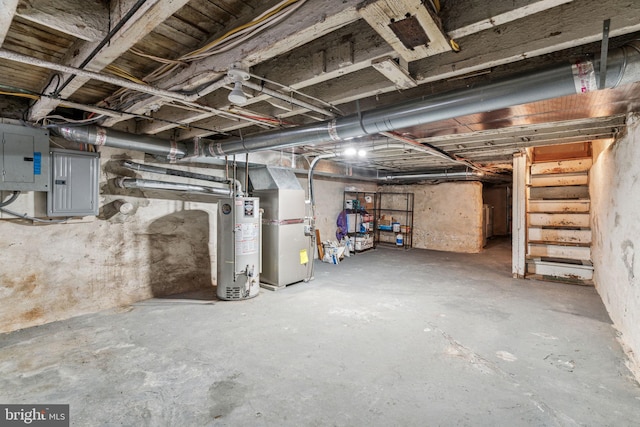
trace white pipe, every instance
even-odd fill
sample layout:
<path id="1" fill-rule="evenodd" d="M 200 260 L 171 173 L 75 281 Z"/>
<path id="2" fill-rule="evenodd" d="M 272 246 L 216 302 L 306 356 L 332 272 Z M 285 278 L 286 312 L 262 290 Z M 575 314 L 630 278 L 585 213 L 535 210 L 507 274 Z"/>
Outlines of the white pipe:
<path id="1" fill-rule="evenodd" d="M 468 171 L 466 172 L 456 172 L 446 173 L 448 172 L 425 174 L 401 175 L 390 175 L 383 178 L 385 180 L 392 180 L 415 179 L 446 179 L 469 178 L 481 178 L 486 176 L 485 172 L 477 171 Z"/>
<path id="2" fill-rule="evenodd" d="M 243 81 L 242 85 L 254 90 L 265 94 L 271 97 L 279 99 L 292 104 L 324 115 L 330 117 L 334 117 L 335 115 L 329 111 L 325 109 L 316 106 L 307 102 L 293 98 L 279 92 L 275 91 L 254 83 L 250 81 Z"/>
<path id="3" fill-rule="evenodd" d="M 133 188 L 150 189 L 163 190 L 178 191 L 182 192 L 204 194 L 219 197 L 232 197 L 233 193 L 231 190 L 219 188 L 204 186 L 180 183 L 132 178 L 120 177 L 115 182 L 117 187 L 122 188 Z"/>
<path id="4" fill-rule="evenodd" d="M 79 76 L 100 81 L 151 95 L 155 95 L 163 98 L 188 102 L 193 102 L 199 98 L 198 94 L 187 95 L 176 92 L 161 89 L 151 86 L 137 83 L 124 79 L 84 70 L 47 61 L 37 58 L 9 51 L 5 49 L 0 49 L 0 59 L 5 59 L 16 62 Z"/>

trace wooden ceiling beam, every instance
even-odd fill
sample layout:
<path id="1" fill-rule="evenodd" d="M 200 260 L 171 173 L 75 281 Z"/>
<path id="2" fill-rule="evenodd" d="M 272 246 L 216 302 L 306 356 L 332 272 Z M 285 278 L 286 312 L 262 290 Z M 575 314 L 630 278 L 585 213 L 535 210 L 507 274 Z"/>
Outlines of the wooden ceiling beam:
<path id="1" fill-rule="evenodd" d="M 359 9 L 359 13 L 402 58 L 408 62 L 427 57 L 451 50 L 448 40 L 434 17 L 422 0 L 378 0 L 370 3 Z"/>
<path id="2" fill-rule="evenodd" d="M 312 0 L 305 4 L 287 21 L 287 25 L 279 25 L 263 32 L 248 40 L 239 47 L 193 63 L 188 67 L 158 82 L 158 86 L 166 89 L 177 90 L 192 90 L 219 78 L 226 73 L 229 68 L 235 64 L 240 64 L 244 67 L 248 68 L 290 51 L 356 21 L 360 18 L 356 10 L 356 5 L 362 0 L 342 0 L 338 6 L 335 2 Z M 152 98 L 143 100 L 128 108 L 127 112 L 138 114 L 143 114 L 148 110 L 148 106 L 158 100 Z M 210 91 L 205 89 L 200 92 L 202 96 L 207 95 Z M 108 125 L 116 124 L 116 120 L 109 120 Z"/>
<path id="3" fill-rule="evenodd" d="M 86 41 L 93 42 L 101 40 L 106 36 L 109 25 L 109 9 L 102 0 L 66 0 L 32 1 L 21 0 L 18 5 L 16 11 L 17 15 L 25 19 Z"/>
<path id="4" fill-rule="evenodd" d="M 399 55 L 363 19 L 339 29 L 323 37 L 315 39 L 302 47 L 256 65 L 252 68 L 252 72 L 296 89 L 303 89 L 339 78 L 343 79 L 351 73 L 359 73 L 386 57 L 393 60 Z M 482 67 L 478 64 L 471 64 L 466 68 L 456 67 L 455 62 L 477 52 L 475 45 L 459 54 L 450 52 L 417 62 L 413 67 L 420 76 L 420 84 L 444 78 L 448 75 L 461 76 Z M 363 94 L 340 98 L 342 102 L 348 102 L 358 98 L 377 95 L 397 90 L 399 84 L 404 89 L 415 86 L 413 76 L 409 74 L 397 75 L 403 70 L 401 66 L 399 70 L 393 70 L 388 77 L 394 84 L 377 82 Z M 148 123 L 139 129 L 146 133 L 156 133 L 169 129 L 169 125 L 162 123 Z M 152 100 L 144 100 L 128 111 L 143 115 Z M 537 13 L 540 8 L 527 8 L 517 3 L 518 12 L 508 16 L 524 16 L 528 13 Z M 322 93 L 312 93 L 320 98 L 328 101 L 332 98 L 331 92 L 341 84 L 337 82 L 328 86 L 328 98 Z M 229 105 L 222 96 L 207 101 L 209 105 Z M 248 106 L 265 100 L 266 96 L 261 95 L 249 100 Z M 427 66 L 434 67 L 441 63 L 445 64 L 435 73 L 426 73 Z M 476 10 L 477 20 L 485 19 L 484 11 Z M 179 133 L 189 135 L 200 132 L 187 130 Z M 464 47 L 472 39 L 466 38 L 460 41 Z M 340 52 L 352 52 L 350 59 L 343 56 Z M 466 31 L 479 31 L 483 27 L 479 25 Z M 357 78 L 346 85 L 353 89 L 353 83 L 359 81 Z M 370 82 L 360 81 L 363 87 L 371 86 Z M 109 126 L 119 120 L 115 119 L 108 121 Z M 293 111 L 298 114 L 306 110 L 296 109 Z M 377 67 L 392 66 L 383 63 Z M 286 114 L 281 117 L 288 117 L 296 114 Z M 214 117 L 210 122 L 218 122 Z M 544 5 L 551 7 L 546 1 Z"/>
<path id="5" fill-rule="evenodd" d="M 18 0 L 0 0 L 0 47 L 1 47 L 8 32 L 16 12 Z"/>
<path id="6" fill-rule="evenodd" d="M 149 33 L 158 25 L 171 16 L 190 0 L 177 0 L 169 2 L 158 0 L 147 0 L 126 24 L 113 36 L 108 44 L 102 48 L 98 54 L 85 65 L 84 69 L 95 72 L 99 72 L 128 50 Z M 97 46 L 99 42 L 87 42 L 83 41 L 70 49 L 63 65 L 79 67 Z M 34 121 L 41 119 L 58 106 L 61 102 L 48 99 L 41 99 L 35 103 L 29 112 L 29 120 Z M 68 98 L 86 83 L 89 79 L 76 76 L 58 95 L 63 98 Z M 121 9 L 119 1 L 112 1 L 112 11 L 117 14 L 116 23 L 130 9 Z M 42 93 L 48 93 L 52 88 L 45 88 Z M 64 75 L 62 80 L 66 81 L 71 75 Z"/>
<path id="7" fill-rule="evenodd" d="M 639 15 L 630 10 L 628 3 L 623 0 L 613 0 L 605 5 L 595 0 L 586 0 L 549 10 L 546 14 L 533 13 L 519 20 L 517 24 L 505 24 L 491 30 L 469 35 L 458 40 L 463 49 L 460 53 L 449 52 L 414 62 L 412 68 L 419 83 L 423 84 L 457 77 L 503 64 L 517 62 L 528 57 L 552 52 L 589 41 L 597 41 L 601 34 L 600 16 L 607 11 L 620 26 L 613 29 L 619 34 L 640 30 L 640 25 L 632 18 Z M 385 44 L 379 45 L 380 37 L 373 37 L 370 42 L 379 46 L 369 52 L 358 42 L 353 44 L 353 64 L 346 64 L 343 70 L 338 67 L 331 71 L 327 65 L 327 57 L 320 47 L 312 47 L 316 42 L 254 67 L 255 74 L 266 73 L 271 78 L 294 87 L 303 87 L 310 81 L 318 85 L 309 87 L 304 92 L 338 105 L 369 97 L 368 108 L 395 102 L 412 97 L 424 96 L 424 88 L 418 88 L 399 93 L 395 84 L 372 76 L 372 70 L 362 66 L 371 63 L 372 57 L 394 52 Z M 250 127 L 252 123 L 237 122 L 218 117 L 212 117 L 193 124 L 213 131 L 198 129 L 180 129 L 177 133 L 178 139 L 187 139 L 197 136 L 205 136 L 221 131 L 228 131 Z M 225 105 L 226 90 L 206 100 L 209 105 Z M 563 22 L 579 17 L 582 25 L 574 25 L 562 31 Z M 348 71 L 355 66 L 355 73 L 346 72 L 336 79 L 340 74 L 330 76 L 331 83 L 321 77 L 332 72 Z M 278 117 L 293 117 L 307 111 L 297 108 Z M 168 126 L 157 124 L 162 127 L 158 132 L 168 130 Z M 336 45 L 329 50 L 335 57 Z M 513 65 L 513 71 L 526 65 Z M 588 11 L 586 15 L 580 15 L 580 11 Z M 255 109 L 260 112 L 260 105 Z"/>
<path id="8" fill-rule="evenodd" d="M 575 0 L 539 0 L 535 1 L 527 0 L 507 0 L 493 1 L 489 3 L 470 0 L 457 0 L 445 2 L 443 11 L 447 24 L 447 28 L 453 30 L 448 32 L 449 37 L 456 39 L 470 35 L 533 15 L 570 2 Z"/>

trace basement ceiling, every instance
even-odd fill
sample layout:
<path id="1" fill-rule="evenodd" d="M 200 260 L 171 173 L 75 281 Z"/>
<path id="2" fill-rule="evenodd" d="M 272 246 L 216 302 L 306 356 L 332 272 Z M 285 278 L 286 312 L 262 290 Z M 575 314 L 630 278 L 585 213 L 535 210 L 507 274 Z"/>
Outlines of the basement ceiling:
<path id="1" fill-rule="evenodd" d="M 225 140 L 281 128 L 290 128 L 454 90 L 461 90 L 587 55 L 599 57 L 604 19 L 611 19 L 609 47 L 614 49 L 640 37 L 640 2 L 580 0 L 497 1 L 343 0 L 226 1 L 200 0 L 54 0 L 47 2 L 0 0 L 0 50 L 48 62 L 36 65 L 0 58 L 0 106 L 5 117 L 20 109 L 20 118 L 31 124 L 57 123 L 94 124 L 170 140 L 216 139 L 224 148 Z M 640 84 L 636 84 L 488 111 L 338 143 L 332 141 L 285 150 L 310 157 L 341 152 L 349 145 L 368 150 L 367 158 L 347 162 L 380 175 L 463 169 L 466 162 L 496 171 L 508 164 L 514 153 L 531 146 L 610 138 L 624 130 L 626 113 L 639 110 Z M 233 84 L 226 76 L 230 68 L 244 68 L 250 76 L 243 89 L 249 100 L 243 105 L 234 105 L 227 99 Z M 426 145 L 464 161 L 456 163 L 423 149 Z M 95 72 L 93 76 L 73 75 L 59 65 Z M 138 84 L 147 90 L 121 88 L 119 81 Z M 149 94 L 163 88 L 161 96 Z M 120 79 L 105 82 L 102 76 Z"/>

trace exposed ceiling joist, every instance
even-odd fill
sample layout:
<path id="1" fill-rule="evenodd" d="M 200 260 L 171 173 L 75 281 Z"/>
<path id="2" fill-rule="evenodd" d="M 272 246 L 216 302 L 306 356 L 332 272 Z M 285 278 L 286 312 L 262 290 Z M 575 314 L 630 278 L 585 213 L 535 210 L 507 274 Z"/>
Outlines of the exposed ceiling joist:
<path id="1" fill-rule="evenodd" d="M 411 76 L 408 71 L 392 58 L 387 57 L 372 62 L 372 66 L 391 81 L 398 89 L 409 89 L 417 86 L 417 82 Z"/>
<path id="2" fill-rule="evenodd" d="M 604 2 L 597 0 L 582 0 L 572 2 L 560 7 L 552 9 L 553 14 L 533 14 L 518 20 L 518 25 L 504 25 L 498 28 L 469 35 L 456 41 L 461 45 L 461 51 L 456 54 L 449 54 L 418 61 L 412 64 L 412 69 L 419 84 L 451 78 L 505 64 L 566 49 L 600 40 L 602 36 L 602 20 L 598 17 L 610 17 L 612 22 L 611 35 L 615 36 L 640 31 L 640 2 L 630 2 L 626 0 L 611 0 Z"/>
<path id="3" fill-rule="evenodd" d="M 1 47 L 8 32 L 16 12 L 17 5 L 19 0 L 0 0 L 0 47 Z"/>
<path id="4" fill-rule="evenodd" d="M 402 58 L 408 62 L 434 55 L 451 50 L 447 37 L 442 32 L 439 25 L 421 0 L 377 0 L 366 4 L 358 10 L 361 15 L 387 42 Z"/>
<path id="5" fill-rule="evenodd" d="M 109 11 L 104 2 L 99 0 L 66 0 L 32 1 L 21 0 L 16 11 L 17 15 L 25 19 L 90 42 L 98 41 L 106 36 L 109 26 Z"/>
<path id="6" fill-rule="evenodd" d="M 244 43 L 240 49 L 234 49 L 193 63 L 185 69 L 181 70 L 158 83 L 162 87 L 175 89 L 190 90 L 194 89 L 220 77 L 234 64 L 241 64 L 245 67 L 249 67 L 285 53 L 344 26 L 354 22 L 360 18 L 355 8 L 361 0 L 343 0 L 339 9 L 331 2 L 316 2 L 304 4 L 296 15 L 298 19 L 285 26 L 277 26 L 254 37 Z M 149 104 L 158 101 L 152 98 L 143 100 L 128 108 L 128 112 L 139 114 L 146 113 Z M 199 93 L 203 96 L 211 92 L 205 90 Z M 107 125 L 113 125 L 117 121 L 109 121 Z"/>
<path id="7" fill-rule="evenodd" d="M 492 28 L 535 14 L 545 11 L 563 4 L 572 2 L 574 0 L 538 0 L 540 1 L 526 2 L 521 7 L 517 7 L 504 11 L 496 11 L 493 15 L 448 32 L 449 36 L 454 39 L 460 38 L 472 34 Z M 481 14 L 487 12 L 491 13 L 497 2 L 493 2 L 489 4 L 483 2 L 463 1 L 459 1 L 452 2 L 448 2 L 446 6 L 455 23 L 455 18 L 464 19 L 473 14 L 472 10 L 476 8 L 482 8 Z"/>
<path id="8" fill-rule="evenodd" d="M 147 0 L 130 19 L 111 39 L 107 45 L 102 48 L 98 54 L 85 65 L 84 69 L 96 72 L 100 71 L 133 46 L 157 26 L 172 15 L 190 0 L 178 0 L 167 2 L 160 0 Z M 71 49 L 63 65 L 78 67 L 87 59 L 93 50 L 98 46 L 98 42 L 79 42 L 75 48 Z M 41 99 L 32 106 L 29 113 L 30 120 L 37 120 L 45 116 L 60 103 L 49 99 Z M 84 77 L 75 77 L 58 95 L 62 98 L 68 98 L 90 80 Z M 122 11 L 117 1 L 112 1 L 112 10 Z M 69 80 L 70 75 L 63 75 L 63 81 Z M 45 88 L 42 93 L 46 93 L 52 88 Z M 118 22 L 123 16 L 118 16 Z"/>
<path id="9" fill-rule="evenodd" d="M 602 14 L 610 13 L 619 25 L 627 25 L 617 30 L 629 32 L 640 30 L 640 22 L 629 17 L 629 4 L 624 0 L 613 0 L 605 5 L 595 0 L 584 0 L 579 4 L 571 3 L 555 10 L 559 15 L 556 20 L 542 14 L 535 14 L 522 19 L 522 25 L 513 28 L 508 26 L 500 31 L 486 31 L 458 40 L 463 50 L 458 53 L 451 52 L 445 53 L 414 62 L 411 67 L 418 85 L 466 75 L 493 67 L 573 46 L 574 38 L 597 40 L 601 34 L 601 23 L 588 25 L 578 22 L 581 8 L 587 7 L 595 13 Z M 397 94 L 397 86 L 386 79 L 375 78 L 369 70 L 361 68 L 353 73 L 346 73 L 332 81 L 330 85 L 319 85 L 307 88 L 305 92 L 338 106 L 352 102 L 357 99 L 377 98 L 388 92 L 395 100 L 402 100 L 412 96 L 424 96 L 424 89 L 418 88 Z M 286 66 L 291 67 L 292 80 L 300 76 L 292 64 L 305 63 L 304 56 L 310 54 L 306 49 L 295 50 L 285 57 L 282 65 L 272 64 L 287 79 Z M 213 118 L 199 124 L 199 128 L 229 130 L 225 127 L 224 119 Z M 179 132 L 179 139 L 185 139 L 212 134 L 200 129 L 192 129 Z M 567 20 L 576 23 L 564 31 L 560 31 Z M 636 4 L 636 13 L 631 13 L 632 17 L 640 15 L 640 4 Z M 301 113 L 299 109 L 283 117 L 291 116 Z M 395 101 L 385 98 L 385 103 Z M 232 125 L 237 130 L 238 124 Z M 368 61 L 362 58 L 361 63 Z M 378 104 L 372 100 L 371 104 Z"/>

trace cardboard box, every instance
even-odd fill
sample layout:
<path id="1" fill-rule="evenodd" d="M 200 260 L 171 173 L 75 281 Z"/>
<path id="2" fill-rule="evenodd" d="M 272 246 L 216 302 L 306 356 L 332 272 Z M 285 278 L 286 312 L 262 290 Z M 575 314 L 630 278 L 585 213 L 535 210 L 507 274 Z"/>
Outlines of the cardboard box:
<path id="1" fill-rule="evenodd" d="M 360 251 L 372 248 L 373 246 L 373 236 L 366 234 L 368 235 L 355 237 L 350 237 L 351 244 L 355 251 Z"/>
<path id="2" fill-rule="evenodd" d="M 384 216 L 378 219 L 378 225 L 383 226 L 387 226 L 391 227 L 392 221 L 392 219 L 390 218 L 385 218 Z"/>

